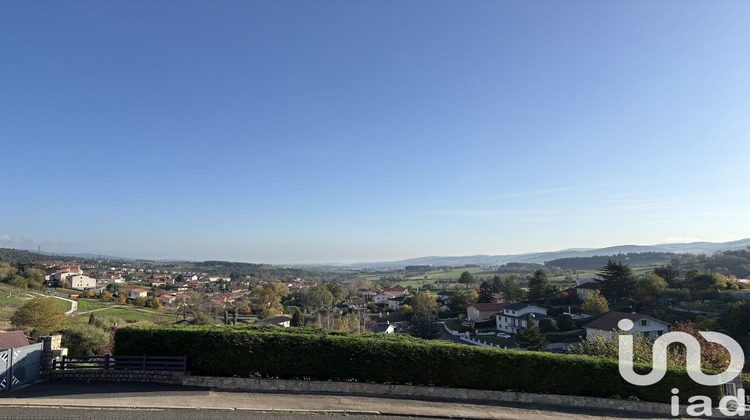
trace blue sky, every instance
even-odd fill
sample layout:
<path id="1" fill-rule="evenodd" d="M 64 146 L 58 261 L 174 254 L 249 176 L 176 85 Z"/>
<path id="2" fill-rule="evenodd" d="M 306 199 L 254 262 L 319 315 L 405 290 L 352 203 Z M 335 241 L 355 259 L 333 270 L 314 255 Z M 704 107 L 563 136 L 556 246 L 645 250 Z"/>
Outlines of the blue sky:
<path id="1" fill-rule="evenodd" d="M 703 240 L 724 241 L 750 237 L 750 28 L 747 24 L 750 3 L 743 1 L 349 1 L 143 1 L 123 2 L 81 1 L 4 2 L 0 7 L 0 147 L 2 202 L 0 209 L 0 246 L 150 258 L 218 259 L 276 263 L 377 261 L 432 255 L 507 254 L 568 248 Z"/>

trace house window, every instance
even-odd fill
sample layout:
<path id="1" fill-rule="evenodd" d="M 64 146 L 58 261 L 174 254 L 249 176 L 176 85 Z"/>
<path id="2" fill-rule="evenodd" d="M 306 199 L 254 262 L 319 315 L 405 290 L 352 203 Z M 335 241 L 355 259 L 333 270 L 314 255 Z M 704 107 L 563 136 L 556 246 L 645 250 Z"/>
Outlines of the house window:
<path id="1" fill-rule="evenodd" d="M 641 320 L 641 326 L 646 326 L 648 325 L 648 321 L 644 319 L 645 320 Z"/>

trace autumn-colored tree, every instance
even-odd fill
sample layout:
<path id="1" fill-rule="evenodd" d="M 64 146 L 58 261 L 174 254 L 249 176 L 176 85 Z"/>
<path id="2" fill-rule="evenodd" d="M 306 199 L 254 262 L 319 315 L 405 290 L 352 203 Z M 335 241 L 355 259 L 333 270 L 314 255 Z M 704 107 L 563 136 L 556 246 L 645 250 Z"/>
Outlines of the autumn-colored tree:
<path id="1" fill-rule="evenodd" d="M 602 296 L 600 294 L 598 290 L 596 290 L 587 297 L 581 306 L 581 311 L 587 314 L 596 316 L 603 314 L 609 311 L 609 307 L 606 299 Z"/>
<path id="2" fill-rule="evenodd" d="M 161 303 L 158 298 L 155 297 L 150 299 L 149 304 L 151 308 L 157 310 L 161 310 L 163 307 Z"/>
<path id="3" fill-rule="evenodd" d="M 63 309 L 60 308 L 53 299 L 43 298 L 39 298 L 30 301 L 25 304 L 14 313 L 10 320 L 13 325 L 17 326 L 32 327 L 39 330 L 51 332 L 60 330 L 66 326 L 68 321 Z"/>
<path id="4" fill-rule="evenodd" d="M 64 279 L 58 282 L 58 286 L 65 289 L 69 289 L 71 286 L 70 282 L 66 279 Z"/>
<path id="5" fill-rule="evenodd" d="M 92 298 L 96 295 L 90 290 L 86 290 L 82 293 L 81 297 L 84 298 Z"/>
<path id="6" fill-rule="evenodd" d="M 101 293 L 100 297 L 103 301 L 108 302 L 112 301 L 113 298 L 110 292 L 106 290 Z"/>
<path id="7" fill-rule="evenodd" d="M 118 296 L 118 303 L 122 304 L 126 303 L 127 299 L 127 295 L 123 293 L 119 293 Z"/>
<path id="8" fill-rule="evenodd" d="M 279 314 L 284 310 L 280 300 L 288 295 L 288 290 L 284 284 L 278 283 L 269 283 L 255 288 L 254 288 L 251 295 L 251 299 L 252 305 L 259 319 L 263 319 L 275 315 Z"/>
<path id="9" fill-rule="evenodd" d="M 670 331 L 679 331 L 689 334 L 697 339 L 701 345 L 701 368 L 722 372 L 728 367 L 730 359 L 728 351 L 721 344 L 707 342 L 699 333 L 694 323 L 689 322 L 676 322 Z M 569 353 L 618 359 L 619 338 L 624 335 L 633 335 L 628 332 L 619 331 L 610 337 L 605 338 L 597 334 L 588 337 L 581 343 L 568 348 Z M 652 351 L 654 342 L 637 333 L 634 338 L 633 357 L 634 362 L 639 363 L 652 364 Z M 667 358 L 667 364 L 673 366 L 685 366 L 686 351 L 684 346 L 674 343 L 668 347 Z"/>

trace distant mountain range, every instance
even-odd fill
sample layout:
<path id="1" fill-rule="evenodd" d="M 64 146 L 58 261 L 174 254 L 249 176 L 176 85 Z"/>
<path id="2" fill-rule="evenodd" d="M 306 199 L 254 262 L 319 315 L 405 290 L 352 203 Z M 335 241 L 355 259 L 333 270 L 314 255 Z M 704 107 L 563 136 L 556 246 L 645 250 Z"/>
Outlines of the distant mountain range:
<path id="1" fill-rule="evenodd" d="M 647 246 L 635 245 L 625 245 L 594 249 L 586 248 L 577 248 L 551 252 L 532 253 L 513 255 L 490 255 L 452 256 L 442 257 L 438 256 L 422 257 L 398 261 L 359 263 L 337 266 L 341 268 L 364 269 L 399 269 L 409 265 L 458 266 L 470 264 L 484 266 L 497 266 L 513 262 L 543 263 L 549 261 L 562 258 L 609 256 L 617 254 L 655 252 L 685 254 L 683 253 L 704 254 L 710 255 L 718 251 L 739 250 L 750 247 L 750 238 L 740 240 L 721 243 L 701 242 L 664 244 Z"/>
<path id="2" fill-rule="evenodd" d="M 566 258 L 602 256 L 610 256 L 618 254 L 655 252 L 684 254 L 689 253 L 710 255 L 718 251 L 739 250 L 750 247 L 750 238 L 740 240 L 720 243 L 705 242 L 675 243 L 646 246 L 636 245 L 624 245 L 602 248 L 574 248 L 552 252 L 531 253 L 511 255 L 436 256 L 422 257 L 397 261 L 379 262 L 368 262 L 349 264 L 282 264 L 286 266 L 316 268 L 361 269 L 401 269 L 408 265 L 457 266 L 469 265 L 490 266 L 497 266 L 514 262 L 542 263 L 557 259 Z M 83 258 L 118 260 L 136 260 L 136 259 L 88 253 L 53 253 L 41 251 L 41 254 Z M 189 260 L 153 260 L 137 259 L 142 261 L 173 262 L 184 262 Z M 33 253 L 37 250 L 28 250 Z"/>

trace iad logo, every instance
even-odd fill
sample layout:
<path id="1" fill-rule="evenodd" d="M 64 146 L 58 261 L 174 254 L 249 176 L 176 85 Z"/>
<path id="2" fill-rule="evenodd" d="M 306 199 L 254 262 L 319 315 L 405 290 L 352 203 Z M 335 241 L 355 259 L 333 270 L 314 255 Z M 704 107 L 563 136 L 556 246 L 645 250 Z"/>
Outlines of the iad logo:
<path id="1" fill-rule="evenodd" d="M 705 386 L 717 386 L 725 384 L 735 379 L 741 372 L 744 366 L 744 353 L 740 345 L 729 336 L 714 332 L 699 332 L 708 342 L 717 343 L 728 349 L 730 357 L 730 364 L 724 372 L 714 375 L 707 375 L 701 371 L 701 351 L 700 344 L 696 338 L 684 332 L 669 332 L 656 339 L 653 344 L 653 369 L 650 373 L 642 375 L 635 372 L 633 368 L 633 335 L 623 335 L 619 337 L 619 371 L 622 377 L 631 384 L 642 386 L 647 386 L 657 383 L 665 376 L 667 369 L 667 347 L 673 343 L 682 343 L 686 348 L 686 369 L 689 376 L 693 381 Z M 727 416 L 745 415 L 745 398 L 743 389 L 739 389 L 736 396 L 726 396 L 720 400 L 719 407 L 721 413 Z M 688 402 L 692 404 L 687 409 L 687 414 L 693 416 L 712 415 L 711 398 L 699 395 L 688 398 Z M 672 415 L 679 416 L 679 391 L 676 387 L 673 391 L 672 404 Z M 625 332 L 633 329 L 634 325 L 632 321 L 627 319 L 623 319 L 618 322 L 618 327 Z M 730 404 L 737 407 L 734 411 L 729 408 Z"/>

